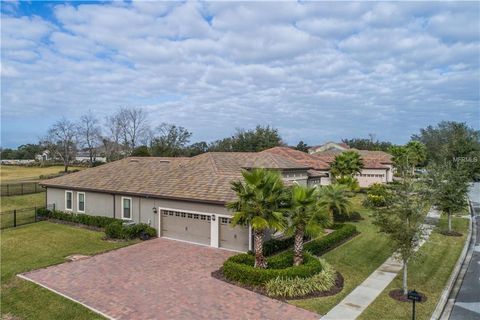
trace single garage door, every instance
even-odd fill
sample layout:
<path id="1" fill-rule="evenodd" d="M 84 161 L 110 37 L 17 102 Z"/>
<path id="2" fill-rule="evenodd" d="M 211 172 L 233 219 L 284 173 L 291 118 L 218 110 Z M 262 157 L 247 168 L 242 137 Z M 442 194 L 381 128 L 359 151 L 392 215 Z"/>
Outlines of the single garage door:
<path id="1" fill-rule="evenodd" d="M 220 239 L 220 247 L 245 252 L 249 250 L 249 233 L 247 228 L 241 226 L 231 227 L 231 218 L 220 217 L 220 229 L 219 233 Z"/>
<path id="2" fill-rule="evenodd" d="M 161 236 L 170 238 L 208 245 L 210 245 L 210 241 L 211 219 L 210 215 L 195 214 L 177 211 L 161 210 Z"/>

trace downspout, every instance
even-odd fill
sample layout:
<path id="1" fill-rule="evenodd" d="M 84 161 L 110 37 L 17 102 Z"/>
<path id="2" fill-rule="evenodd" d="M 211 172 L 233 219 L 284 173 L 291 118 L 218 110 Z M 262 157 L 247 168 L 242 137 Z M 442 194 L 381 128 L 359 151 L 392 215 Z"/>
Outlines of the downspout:
<path id="1" fill-rule="evenodd" d="M 115 220 L 116 216 L 116 212 L 115 214 L 116 210 L 116 207 L 115 194 L 112 194 L 113 198 L 113 217 Z"/>
<path id="2" fill-rule="evenodd" d="M 143 198 L 139 197 L 139 222 L 137 223 L 141 223 L 141 199 Z"/>

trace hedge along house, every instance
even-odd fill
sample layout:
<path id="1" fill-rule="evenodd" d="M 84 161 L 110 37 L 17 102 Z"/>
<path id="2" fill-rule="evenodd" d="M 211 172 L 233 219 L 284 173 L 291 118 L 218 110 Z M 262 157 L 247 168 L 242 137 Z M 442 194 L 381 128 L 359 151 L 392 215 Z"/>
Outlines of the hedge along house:
<path id="1" fill-rule="evenodd" d="M 45 181 L 41 183 L 46 189 L 47 205 L 54 205 L 57 210 L 68 212 L 110 217 L 148 224 L 157 229 L 159 236 L 193 243 L 239 251 L 247 251 L 252 248 L 252 236 L 250 228 L 239 227 L 232 228 L 230 224 L 232 212 L 226 209 L 225 204 L 235 199 L 236 195 L 231 189 L 231 181 L 242 179 L 240 172 L 254 168 L 265 168 L 280 171 L 287 184 L 297 183 L 303 185 L 310 185 L 321 180 L 323 174 L 313 170 L 311 166 L 302 164 L 272 152 L 259 153 L 207 153 L 190 158 L 132 157 Z"/>

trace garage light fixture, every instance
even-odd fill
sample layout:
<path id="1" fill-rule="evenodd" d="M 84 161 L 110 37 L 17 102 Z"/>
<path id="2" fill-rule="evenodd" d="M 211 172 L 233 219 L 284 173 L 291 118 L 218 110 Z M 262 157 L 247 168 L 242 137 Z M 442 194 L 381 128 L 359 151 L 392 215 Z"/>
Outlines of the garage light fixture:
<path id="1" fill-rule="evenodd" d="M 211 219 L 213 220 L 211 221 L 215 221 L 215 215 L 212 215 Z"/>
<path id="2" fill-rule="evenodd" d="M 158 213 L 157 208 L 154 206 L 152 209 L 153 213 L 156 214 Z"/>

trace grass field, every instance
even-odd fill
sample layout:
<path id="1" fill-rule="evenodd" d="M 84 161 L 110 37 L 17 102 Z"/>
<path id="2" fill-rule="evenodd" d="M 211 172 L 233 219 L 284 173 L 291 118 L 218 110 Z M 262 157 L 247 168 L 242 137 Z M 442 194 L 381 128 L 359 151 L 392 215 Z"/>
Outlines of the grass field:
<path id="1" fill-rule="evenodd" d="M 409 267 L 408 273 L 408 287 L 426 294 L 428 300 L 424 303 L 417 304 L 416 313 L 416 319 L 421 320 L 426 319 L 430 319 L 431 315 L 434 310 L 459 256 L 463 248 L 468 228 L 468 220 L 463 218 L 454 218 L 453 223 L 454 229 L 464 234 L 462 237 L 448 237 L 435 232 L 431 236 L 428 241 L 419 251 L 420 255 L 418 259 L 412 262 Z M 405 303 L 394 300 L 387 295 L 393 289 L 401 288 L 402 282 L 402 276 L 398 275 L 394 280 L 381 294 L 362 314 L 358 319 L 368 320 L 379 319 L 411 319 L 411 303 Z M 442 219 L 440 225 L 440 229 L 446 229 L 446 219 Z"/>
<path id="2" fill-rule="evenodd" d="M 34 319 L 38 320 L 57 319 L 103 319 L 100 316 L 81 306 L 30 282 L 21 279 L 15 276 L 16 274 L 64 262 L 65 257 L 72 254 L 79 254 L 92 255 L 125 246 L 136 242 L 121 242 L 115 243 L 102 240 L 103 233 L 49 222 L 41 222 L 12 229 L 1 231 L 1 290 L 2 294 L 1 305 L 1 319 Z"/>
<path id="3" fill-rule="evenodd" d="M 14 183 L 26 181 L 36 181 L 40 179 L 40 175 L 56 174 L 64 170 L 63 166 L 37 167 L 16 166 L 6 165 L 0 165 L 0 177 L 1 183 Z M 85 168 L 83 167 L 69 167 L 69 170 L 79 169 L 80 170 Z"/>
<path id="4" fill-rule="evenodd" d="M 361 206 L 363 195 L 358 195 L 354 198 L 355 210 L 361 213 L 364 220 L 355 223 L 361 234 L 345 244 L 329 252 L 323 256 L 332 266 L 345 277 L 344 288 L 341 292 L 334 296 L 300 300 L 289 301 L 295 305 L 318 313 L 324 315 L 337 304 L 349 293 L 362 282 L 393 253 L 390 240 L 384 235 L 377 232 L 377 228 L 372 224 L 370 215 L 372 211 Z"/>
<path id="5" fill-rule="evenodd" d="M 35 207 L 44 206 L 45 204 L 45 191 L 40 193 L 30 194 L 26 195 L 2 197 L 0 199 L 0 212 L 11 211 L 9 210 L 18 209 Z"/>

